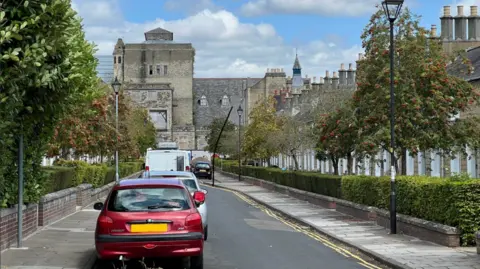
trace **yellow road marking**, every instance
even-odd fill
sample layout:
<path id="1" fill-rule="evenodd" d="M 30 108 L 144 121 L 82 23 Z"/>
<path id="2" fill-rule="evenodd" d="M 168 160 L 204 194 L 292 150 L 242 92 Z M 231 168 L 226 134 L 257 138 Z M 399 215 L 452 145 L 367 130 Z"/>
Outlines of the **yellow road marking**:
<path id="1" fill-rule="evenodd" d="M 372 269 L 382 269 L 382 268 L 368 262 L 363 259 L 359 256 L 351 252 L 346 249 L 336 245 L 324 236 L 323 236 L 307 227 L 303 227 L 298 224 L 287 219 L 279 214 L 274 212 L 268 208 L 256 202 L 238 191 L 213 186 L 201 183 L 203 185 L 213 188 L 229 192 L 235 194 L 238 198 L 242 200 L 248 204 L 260 210 L 265 213 L 269 216 L 281 222 L 290 227 L 294 230 L 301 233 L 306 235 L 315 240 L 334 250 L 338 253 L 348 258 L 353 258 L 357 260 L 359 264 L 367 268 Z"/>

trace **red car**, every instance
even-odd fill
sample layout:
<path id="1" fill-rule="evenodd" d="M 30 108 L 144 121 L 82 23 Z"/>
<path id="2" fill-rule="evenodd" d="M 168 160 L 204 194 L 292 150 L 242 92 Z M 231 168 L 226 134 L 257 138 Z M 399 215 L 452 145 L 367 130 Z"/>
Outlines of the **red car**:
<path id="1" fill-rule="evenodd" d="M 148 258 L 179 258 L 191 269 L 203 269 L 203 263 L 204 233 L 201 216 L 196 208 L 205 202 L 205 193 L 198 191 L 191 195 L 180 179 L 158 179 L 131 179 L 123 180 L 113 187 L 104 204 L 100 202 L 95 204 L 94 208 L 101 211 L 98 218 L 95 234 L 95 243 L 97 255 L 100 262 L 110 260 L 124 260 Z"/>

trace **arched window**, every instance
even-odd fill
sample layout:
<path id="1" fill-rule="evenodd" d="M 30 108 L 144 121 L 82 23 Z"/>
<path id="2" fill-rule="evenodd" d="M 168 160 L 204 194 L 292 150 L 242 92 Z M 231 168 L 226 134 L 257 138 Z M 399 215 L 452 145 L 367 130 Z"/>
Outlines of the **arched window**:
<path id="1" fill-rule="evenodd" d="M 208 106 L 208 104 L 206 96 L 203 95 L 200 100 L 200 106 Z"/>
<path id="2" fill-rule="evenodd" d="M 221 105 L 224 106 L 229 106 L 229 99 L 227 95 L 224 95 L 221 101 Z"/>

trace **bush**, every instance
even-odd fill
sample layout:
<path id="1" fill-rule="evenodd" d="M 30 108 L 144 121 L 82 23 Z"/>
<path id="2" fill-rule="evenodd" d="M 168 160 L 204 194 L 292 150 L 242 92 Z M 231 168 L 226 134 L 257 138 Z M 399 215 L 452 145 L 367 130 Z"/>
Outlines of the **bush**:
<path id="1" fill-rule="evenodd" d="M 397 212 L 406 215 L 459 228 L 462 232 L 461 239 L 463 245 L 475 245 L 475 232 L 480 230 L 480 181 L 470 179 L 464 175 L 456 175 L 449 178 L 441 178 L 421 176 L 400 176 L 396 178 L 397 198 Z M 359 176 L 344 176 L 326 175 L 313 172 L 301 172 L 283 171 L 279 169 L 262 167 L 242 166 L 243 175 L 257 178 L 306 191 L 338 198 L 361 204 L 388 210 L 390 203 L 390 177 Z M 230 164 L 223 162 L 223 171 L 238 173 L 238 163 Z"/>
<path id="2" fill-rule="evenodd" d="M 109 167 L 103 164 L 99 164 L 89 165 L 88 163 L 81 161 L 73 161 L 59 160 L 55 162 L 56 166 L 45 167 L 44 170 L 46 172 L 47 176 L 46 184 L 44 185 L 43 194 L 54 192 L 64 189 L 77 186 L 84 183 L 92 184 L 96 188 L 115 181 L 115 167 Z M 128 162 L 126 163 L 119 163 L 119 173 L 120 177 L 124 177 L 141 170 L 142 166 L 142 163 L 136 162 Z"/>
<path id="3" fill-rule="evenodd" d="M 339 198 L 341 197 L 341 176 L 328 175 L 311 172 L 298 172 L 286 171 L 276 168 L 271 168 L 248 166 L 242 166 L 242 175 L 258 178 L 278 184 L 311 192 L 323 195 Z M 233 164 L 223 162 L 223 170 L 228 172 L 237 173 L 238 175 L 238 161 Z"/>
<path id="4" fill-rule="evenodd" d="M 474 233 L 480 229 L 480 188 L 480 182 L 477 180 L 468 180 L 463 177 L 455 176 L 451 178 L 439 178 L 420 176 L 400 176 L 396 179 L 397 197 L 397 211 L 399 213 L 460 228 L 462 231 L 461 240 L 463 245 L 470 245 L 475 243 Z M 346 176 L 342 178 L 342 198 L 353 202 L 385 209 L 389 209 L 390 181 L 389 177 L 357 176 Z"/>

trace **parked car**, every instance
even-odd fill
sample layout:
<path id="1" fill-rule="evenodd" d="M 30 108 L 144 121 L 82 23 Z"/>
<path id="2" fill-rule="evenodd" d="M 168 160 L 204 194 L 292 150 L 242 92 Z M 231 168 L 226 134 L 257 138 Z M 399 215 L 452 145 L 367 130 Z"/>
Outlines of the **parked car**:
<path id="1" fill-rule="evenodd" d="M 212 175 L 211 174 L 211 166 L 209 162 L 198 162 L 194 165 L 193 170 L 193 172 L 197 177 L 202 178 L 206 178 L 211 179 Z"/>
<path id="2" fill-rule="evenodd" d="M 97 255 L 100 261 L 109 260 L 123 260 L 149 258 L 179 258 L 191 267 L 189 269 L 203 269 L 204 233 L 201 216 L 197 208 L 205 202 L 205 192 L 196 191 L 191 195 L 181 179 L 168 178 L 159 178 L 157 179 L 130 179 L 122 180 L 113 187 L 104 203 L 95 203 L 94 208 L 101 211 L 98 218 L 95 233 L 95 244 Z"/>
<path id="3" fill-rule="evenodd" d="M 151 179 L 159 178 L 170 178 L 181 179 L 191 194 L 194 195 L 195 192 L 200 191 L 207 194 L 207 190 L 201 189 L 197 178 L 194 173 L 190 172 L 178 171 L 153 171 L 149 172 L 144 172 L 142 178 L 153 178 Z M 208 238 L 208 222 L 207 205 L 206 201 L 200 205 L 198 209 L 202 217 L 202 222 L 204 226 L 204 240 L 206 241 Z"/>

